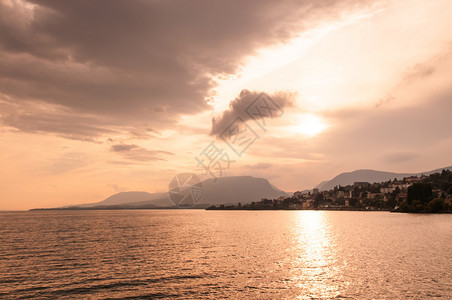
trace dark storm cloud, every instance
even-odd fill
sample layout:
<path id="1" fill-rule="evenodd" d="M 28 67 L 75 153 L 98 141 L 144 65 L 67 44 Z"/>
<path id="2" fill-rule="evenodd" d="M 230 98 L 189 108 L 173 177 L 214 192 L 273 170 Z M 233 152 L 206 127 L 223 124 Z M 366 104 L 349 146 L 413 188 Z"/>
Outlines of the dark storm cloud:
<path id="1" fill-rule="evenodd" d="M 175 154 L 167 151 L 163 151 L 149 150 L 134 144 L 117 144 L 112 146 L 111 146 L 110 150 L 119 154 L 125 158 L 135 161 L 147 162 L 145 161 L 167 160 L 164 156 L 173 155 Z"/>
<path id="2" fill-rule="evenodd" d="M 214 84 L 211 75 L 233 74 L 246 56 L 252 55 L 260 48 L 284 42 L 323 19 L 340 16 L 340 12 L 361 2 L 352 0 L 308 1 L 197 1 L 42 1 L 37 0 L 28 2 L 14 1 L 0 2 L 0 99 L 20 104 L 37 101 L 66 107 L 67 123 L 72 121 L 71 115 L 85 113 L 108 117 L 108 123 L 116 126 L 151 120 L 154 129 L 167 128 L 174 125 L 179 114 L 191 114 L 208 109 L 205 99 Z M 26 126 L 20 125 L 20 118 L 8 124 L 22 130 L 27 130 Z M 49 113 L 47 121 L 50 127 L 55 118 Z M 53 127 L 57 132 L 62 124 L 57 120 Z"/>
<path id="3" fill-rule="evenodd" d="M 235 119 L 240 118 L 241 121 L 245 122 L 252 119 L 257 119 L 255 120 L 263 119 L 276 118 L 281 116 L 285 107 L 293 105 L 293 94 L 281 92 L 269 95 L 262 92 L 243 90 L 238 97 L 230 102 L 229 109 L 223 112 L 221 116 L 213 119 L 212 124 L 211 135 L 219 136 L 233 123 Z"/>

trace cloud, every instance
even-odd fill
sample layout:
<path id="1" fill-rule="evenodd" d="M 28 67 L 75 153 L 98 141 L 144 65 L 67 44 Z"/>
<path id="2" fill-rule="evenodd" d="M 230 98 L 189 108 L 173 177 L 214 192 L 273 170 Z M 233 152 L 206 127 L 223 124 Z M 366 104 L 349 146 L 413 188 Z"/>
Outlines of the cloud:
<path id="1" fill-rule="evenodd" d="M 162 160 L 166 160 L 166 156 L 175 154 L 171 152 L 165 151 L 148 150 L 144 148 L 134 144 L 117 144 L 111 146 L 110 151 L 115 152 L 121 155 L 125 158 L 130 160 L 143 162 L 152 161 Z"/>
<path id="2" fill-rule="evenodd" d="M 425 168 L 430 168 L 427 163 L 432 164 L 436 159 L 444 161 L 445 157 L 428 157 L 428 153 L 443 141 L 450 139 L 450 128 L 452 128 L 452 120 L 449 116 L 452 109 L 452 90 L 449 86 L 447 90 L 439 91 L 435 94 L 422 95 L 423 101 L 408 107 L 383 107 L 379 109 L 350 109 L 337 111 L 326 115 L 335 126 L 318 137 L 315 148 L 310 151 L 320 151 L 336 165 L 345 165 L 352 161 L 356 168 L 374 168 L 390 170 L 394 163 L 404 164 L 408 168 L 425 164 Z"/>
<path id="3" fill-rule="evenodd" d="M 266 163 L 255 163 L 257 164 L 249 165 L 245 165 L 246 168 L 253 169 L 267 169 L 272 167 L 273 165 L 274 164 Z"/>
<path id="4" fill-rule="evenodd" d="M 116 193 L 124 192 L 130 190 L 126 187 L 124 187 L 117 184 L 108 184 L 107 186 L 112 188 Z"/>
<path id="5" fill-rule="evenodd" d="M 114 145 L 111 147 L 111 151 L 116 152 L 120 152 L 129 151 L 138 147 L 137 145 L 131 145 L 121 144 L 117 144 L 119 145 Z"/>
<path id="6" fill-rule="evenodd" d="M 79 152 L 68 152 L 55 159 L 52 163 L 46 166 L 46 170 L 53 175 L 58 174 L 58 175 L 79 169 L 89 164 L 89 158 L 86 154 Z"/>
<path id="7" fill-rule="evenodd" d="M 367 5 L 356 0 L 302 1 L 288 0 L 275 2 L 270 0 L 256 1 L 129 1 L 47 1 L 43 0 L 23 1 L 0 1 L 0 100 L 16 104 L 20 108 L 31 103 L 44 103 L 49 106 L 64 107 L 66 123 L 77 124 L 74 115 L 95 115 L 107 126 L 132 126 L 148 121 L 152 129 L 160 131 L 174 126 L 180 115 L 195 114 L 209 109 L 206 99 L 215 85 L 214 76 L 235 74 L 246 58 L 255 54 L 259 49 L 286 42 L 295 36 L 327 19 L 340 18 L 343 12 Z M 47 117 L 48 126 L 39 132 L 59 132 L 60 122 Z M 27 119 L 19 118 L 14 122 L 9 122 L 9 126 L 25 131 L 35 130 L 20 123 Z M 98 126 L 96 117 L 83 122 L 87 127 Z M 83 134 L 88 134 L 87 140 L 92 139 L 92 133 L 82 132 L 76 138 L 84 141 Z M 32 111 L 30 118 L 37 117 L 43 119 L 40 111 Z"/>
<path id="8" fill-rule="evenodd" d="M 407 68 L 390 91 L 376 103 L 375 108 L 379 108 L 391 104 L 396 105 L 402 99 L 404 98 L 406 103 L 407 101 L 413 102 L 412 99 L 426 93 L 422 86 L 435 86 L 434 90 L 430 91 L 430 93 L 437 93 L 438 90 L 445 88 L 448 84 L 442 86 L 437 84 L 450 76 L 450 69 L 452 65 L 452 44 L 449 43 L 435 54 L 424 61 L 415 63 L 411 67 Z M 406 95 L 410 93 L 414 94 L 410 97 Z"/>
<path id="9" fill-rule="evenodd" d="M 425 63 L 423 64 L 417 64 L 412 67 L 405 75 L 403 79 L 403 81 L 404 81 L 408 84 L 414 83 L 415 81 L 423 79 L 434 74 L 435 70 L 435 67 L 431 65 Z"/>
<path id="10" fill-rule="evenodd" d="M 387 162 L 388 163 L 399 163 L 409 161 L 419 156 L 419 154 L 413 151 L 392 151 L 394 152 L 389 152 L 384 154 L 382 157 L 383 161 Z"/>
<path id="11" fill-rule="evenodd" d="M 283 113 L 283 109 L 293 105 L 293 101 L 294 95 L 286 92 L 280 92 L 270 95 L 262 92 L 254 91 L 242 90 L 239 96 L 230 102 L 228 110 L 224 111 L 220 117 L 213 118 L 212 123 L 212 128 L 210 134 L 219 137 L 238 117 L 242 123 L 252 119 L 255 120 L 262 120 L 261 124 L 265 125 L 265 119 L 271 119 L 280 117 Z"/>
<path id="12" fill-rule="evenodd" d="M 37 102 L 20 105 L 0 100 L 0 123 L 4 126 L 14 128 L 21 131 L 33 133 L 54 133 L 62 137 L 69 139 L 85 141 L 96 142 L 98 137 L 111 134 L 117 133 L 118 131 L 110 127 L 103 121 L 97 117 L 92 115 L 72 115 L 65 107 L 50 106 L 44 103 Z"/>
<path id="13" fill-rule="evenodd" d="M 158 138 L 161 134 L 150 127 L 150 124 L 146 122 L 133 124 L 125 123 L 121 120 L 115 120 L 104 118 L 100 116 L 92 114 L 73 114 L 70 109 L 63 106 L 52 105 L 37 101 L 18 104 L 0 100 L 0 125 L 2 125 L 11 131 L 11 129 L 25 132 L 42 134 L 45 133 L 52 133 L 64 138 L 68 139 L 93 142 L 99 143 L 106 139 L 113 141 L 109 136 L 113 136 L 121 134 L 133 139 L 143 139 Z"/>

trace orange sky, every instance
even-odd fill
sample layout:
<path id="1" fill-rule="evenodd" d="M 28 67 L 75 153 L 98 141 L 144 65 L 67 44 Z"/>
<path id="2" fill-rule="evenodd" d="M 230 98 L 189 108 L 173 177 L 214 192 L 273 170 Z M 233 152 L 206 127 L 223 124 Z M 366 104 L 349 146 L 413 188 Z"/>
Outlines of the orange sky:
<path id="1" fill-rule="evenodd" d="M 90 3 L 0 0 L 0 161 L 0 211 L 96 202 L 116 192 L 138 190 L 152 192 L 166 191 L 170 179 L 180 172 L 203 173 L 196 160 L 211 143 L 228 153 L 232 163 L 218 176 L 247 175 L 263 177 L 285 191 L 307 189 L 342 172 L 365 168 L 397 172 L 421 172 L 451 165 L 452 59 L 452 3 L 446 0 L 422 1 L 327 1 L 322 6 L 316 1 L 224 1 L 187 1 L 176 4 L 167 1 Z M 245 127 L 257 137 L 241 155 L 235 154 L 221 138 L 212 128 L 212 117 L 223 127 L 241 114 L 237 111 L 252 102 L 263 91 L 281 107 L 279 113 L 272 118 L 246 120 Z"/>

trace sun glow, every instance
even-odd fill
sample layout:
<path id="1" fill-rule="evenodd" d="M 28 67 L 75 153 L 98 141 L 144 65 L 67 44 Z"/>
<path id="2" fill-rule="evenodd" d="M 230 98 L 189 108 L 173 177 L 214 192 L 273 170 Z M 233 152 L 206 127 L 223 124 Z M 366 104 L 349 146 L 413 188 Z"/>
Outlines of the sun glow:
<path id="1" fill-rule="evenodd" d="M 212 107 L 215 112 L 220 112 L 228 108 L 229 102 L 237 96 L 242 89 L 249 89 L 264 90 L 269 93 L 279 90 L 288 90 L 286 85 L 287 79 L 280 79 L 275 80 L 274 73 L 288 66 L 296 64 L 314 45 L 331 33 L 361 20 L 369 18 L 383 11 L 380 7 L 372 7 L 356 12 L 351 12 L 340 20 L 324 24 L 304 32 L 297 37 L 284 44 L 263 48 L 258 50 L 255 56 L 248 57 L 243 63 L 241 67 L 237 73 L 228 76 L 224 74 L 218 75 L 212 77 L 217 84 L 212 91 L 213 96 L 209 99 Z M 316 78 L 312 78 L 312 70 L 309 80 L 303 78 L 301 85 L 309 85 L 323 83 L 337 76 L 328 64 L 322 61 L 316 60 L 315 64 L 317 69 L 325 68 L 329 71 L 328 75 L 323 72 Z M 296 78 L 301 71 L 297 67 L 288 77 Z M 304 69 L 307 62 L 303 61 L 303 69 Z M 267 77 L 272 74 L 273 76 Z"/>
<path id="2" fill-rule="evenodd" d="M 310 137 L 317 135 L 323 132 L 327 127 L 327 125 L 322 118 L 313 114 L 309 113 L 310 114 L 305 114 L 301 115 L 297 124 L 293 126 L 292 130 L 303 135 Z"/>

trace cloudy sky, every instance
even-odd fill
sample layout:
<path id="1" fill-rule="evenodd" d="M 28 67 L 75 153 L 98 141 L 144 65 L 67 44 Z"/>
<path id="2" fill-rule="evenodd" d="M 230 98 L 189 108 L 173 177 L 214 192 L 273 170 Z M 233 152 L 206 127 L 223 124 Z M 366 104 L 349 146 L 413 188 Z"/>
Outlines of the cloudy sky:
<path id="1" fill-rule="evenodd" d="M 378 1 L 346 0 L 221 1 L 209 0 L 90 1 L 0 0 L 0 209 L 23 209 L 100 201 L 116 192 L 138 190 L 152 192 L 166 191 L 169 181 L 178 173 L 196 173 L 203 177 L 245 175 L 264 177 L 283 190 L 292 191 L 307 189 L 342 172 L 358 169 L 373 169 L 397 172 L 419 172 L 452 165 L 452 33 L 452 3 L 448 0 L 397 0 Z"/>

